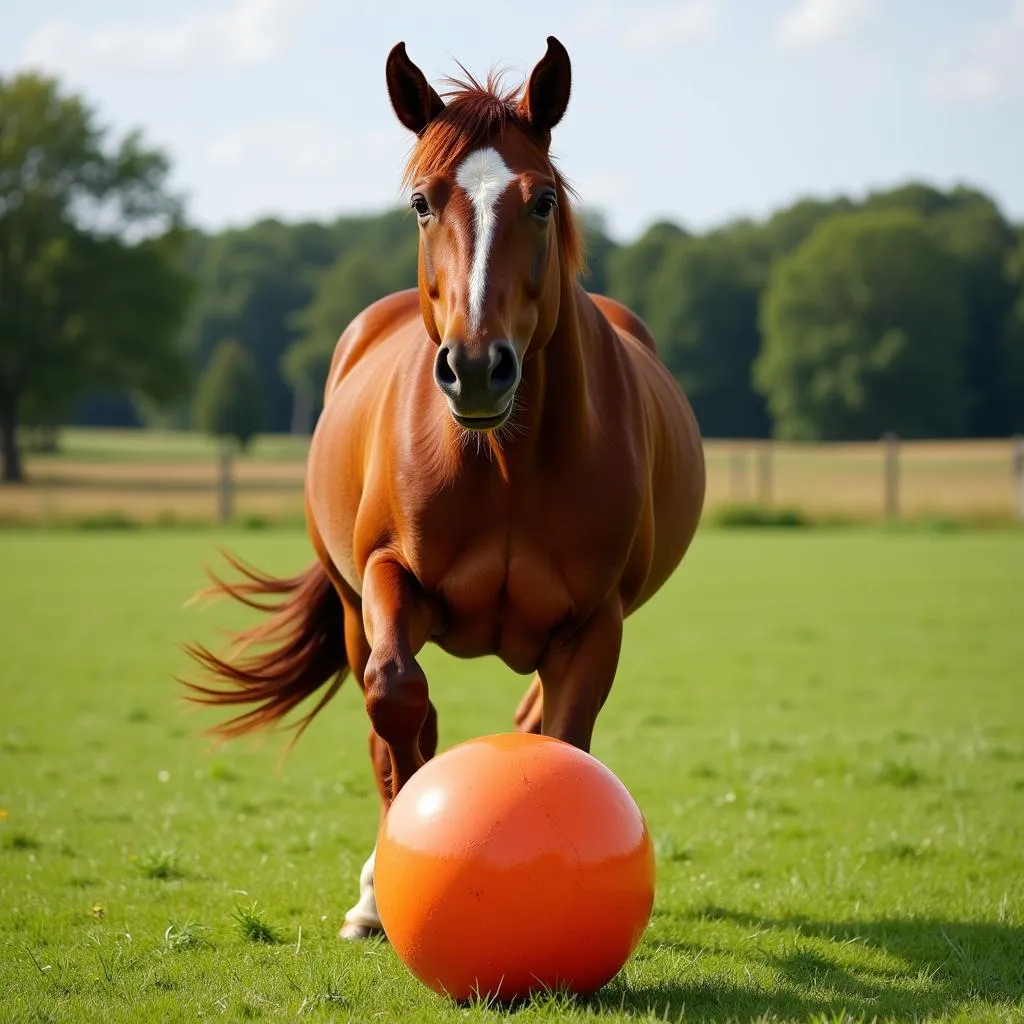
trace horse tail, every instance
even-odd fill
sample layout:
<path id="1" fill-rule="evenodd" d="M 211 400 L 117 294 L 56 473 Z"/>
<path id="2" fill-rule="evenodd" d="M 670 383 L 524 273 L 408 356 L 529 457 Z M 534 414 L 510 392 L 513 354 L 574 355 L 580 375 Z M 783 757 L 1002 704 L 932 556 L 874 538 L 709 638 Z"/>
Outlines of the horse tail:
<path id="1" fill-rule="evenodd" d="M 271 728 L 299 704 L 329 682 L 329 686 L 312 709 L 292 726 L 296 729 L 289 748 L 338 690 L 349 668 L 344 640 L 343 609 L 337 590 L 320 562 L 291 578 L 275 578 L 247 565 L 225 551 L 221 553 L 244 578 L 236 582 L 225 582 L 207 569 L 212 584 L 193 598 L 226 596 L 271 616 L 250 627 L 231 633 L 227 652 L 221 657 L 197 642 L 184 648 L 206 671 L 213 685 L 178 680 L 190 691 L 185 697 L 195 703 L 213 705 L 256 705 L 207 731 L 228 740 L 262 728 Z"/>

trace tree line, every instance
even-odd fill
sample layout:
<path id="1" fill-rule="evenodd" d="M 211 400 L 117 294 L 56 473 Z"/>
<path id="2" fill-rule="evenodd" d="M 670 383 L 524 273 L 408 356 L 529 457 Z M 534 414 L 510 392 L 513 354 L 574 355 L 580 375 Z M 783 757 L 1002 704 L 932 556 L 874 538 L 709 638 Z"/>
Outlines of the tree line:
<path id="1" fill-rule="evenodd" d="M 201 427 L 245 440 L 261 431 L 309 431 L 315 419 L 333 345 L 351 318 L 377 297 L 416 284 L 416 224 L 404 209 L 325 222 L 285 223 L 271 219 L 209 235 L 186 225 L 182 204 L 168 192 L 169 159 L 133 135 L 111 141 L 86 103 L 43 76 L 0 79 L 0 445 L 7 480 L 20 476 L 16 427 L 70 422 Z M 977 189 L 912 182 L 859 198 L 803 199 L 762 220 L 740 220 L 698 235 L 670 222 L 656 223 L 628 244 L 610 238 L 598 213 L 582 210 L 588 253 L 585 287 L 625 302 L 649 323 L 664 361 L 690 396 L 705 436 L 810 440 L 876 438 L 889 429 L 908 437 L 1001 436 L 1024 429 L 1024 228 L 1009 221 L 992 198 Z"/>

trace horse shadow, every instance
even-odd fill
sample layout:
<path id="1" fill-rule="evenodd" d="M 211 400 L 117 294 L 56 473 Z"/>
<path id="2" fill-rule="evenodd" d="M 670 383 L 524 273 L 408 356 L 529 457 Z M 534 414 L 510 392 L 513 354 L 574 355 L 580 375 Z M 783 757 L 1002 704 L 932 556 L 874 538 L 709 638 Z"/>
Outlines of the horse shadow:
<path id="1" fill-rule="evenodd" d="M 729 922 L 752 930 L 826 939 L 834 943 L 855 943 L 902 960 L 903 969 L 848 968 L 817 948 L 802 950 L 787 941 L 784 952 L 753 951 L 744 960 L 773 968 L 781 983 L 770 990 L 711 975 L 695 979 L 668 980 L 653 985 L 629 984 L 621 976 L 585 1003 L 594 1009 L 611 1012 L 656 1013 L 666 1018 L 702 1022 L 729 1020 L 752 1022 L 770 1018 L 875 1018 L 916 1019 L 942 1016 L 980 1004 L 1024 1011 L 1024 927 L 996 922 L 961 922 L 931 918 L 887 918 L 874 921 L 826 921 L 797 915 L 772 918 L 709 905 L 691 916 Z M 647 947 L 647 955 L 657 957 L 660 950 L 678 951 L 694 957 L 701 949 L 695 944 L 662 942 Z"/>

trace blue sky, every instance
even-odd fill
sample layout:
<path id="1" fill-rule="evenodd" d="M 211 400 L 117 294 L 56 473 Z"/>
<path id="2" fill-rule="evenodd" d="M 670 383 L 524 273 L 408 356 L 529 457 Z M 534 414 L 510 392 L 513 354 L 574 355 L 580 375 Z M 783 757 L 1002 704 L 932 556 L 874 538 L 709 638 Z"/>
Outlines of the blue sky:
<path id="1" fill-rule="evenodd" d="M 1024 221 L 1024 0 L 658 0 L 498 3 L 314 0 L 180 0 L 174 5 L 122 0 L 0 0 L 0 74 L 44 68 L 87 96 L 105 122 L 118 131 L 140 125 L 148 141 L 166 148 L 175 160 L 174 185 L 186 194 L 192 220 L 211 229 L 264 216 L 329 218 L 345 212 L 373 211 L 404 201 L 398 179 L 411 139 L 390 110 L 384 83 L 384 60 L 399 39 L 432 81 L 456 70 L 456 59 L 481 76 L 496 63 L 522 78 L 543 53 L 547 34 L 558 35 L 573 57 L 574 87 L 568 114 L 555 133 L 553 152 L 588 206 L 601 209 L 614 236 L 628 240 L 654 220 L 667 217 L 698 231 L 737 216 L 761 216 L 801 195 L 859 194 L 915 176 L 945 186 L 961 181 L 986 189 L 1017 221 Z"/>

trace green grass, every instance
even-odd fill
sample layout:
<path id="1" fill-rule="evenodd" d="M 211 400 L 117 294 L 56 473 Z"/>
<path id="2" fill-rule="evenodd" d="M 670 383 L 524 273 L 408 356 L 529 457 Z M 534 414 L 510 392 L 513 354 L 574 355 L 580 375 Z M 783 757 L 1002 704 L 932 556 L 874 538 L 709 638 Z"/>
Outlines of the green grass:
<path id="1" fill-rule="evenodd" d="M 591 1001 L 543 996 L 509 1014 L 514 1020 L 1024 1020 L 1024 537 L 1019 533 L 761 530 L 704 532 L 665 592 L 628 623 L 618 681 L 599 722 L 594 750 L 629 786 L 647 815 L 658 854 L 658 890 L 651 928 L 624 972 Z M 501 1007 L 451 1005 L 412 980 L 384 941 L 342 946 L 334 937 L 373 839 L 378 809 L 366 751 L 367 721 L 354 686 L 347 686 L 283 762 L 280 737 L 212 748 L 199 732 L 213 718 L 182 706 L 171 677 L 188 666 L 177 645 L 243 619 L 234 609 L 182 609 L 219 541 L 268 571 L 291 571 L 309 562 L 308 544 L 299 532 L 167 533 L 117 533 L 0 532 L 0 985 L 4 1021 L 383 1020 L 470 1021 L 503 1019 Z M 441 715 L 442 745 L 505 728 L 526 682 L 492 661 L 456 662 L 431 649 L 423 659 Z"/>
<path id="2" fill-rule="evenodd" d="M 244 938 L 251 942 L 270 944 L 276 944 L 282 941 L 272 925 L 268 923 L 263 912 L 258 907 L 257 903 L 253 902 L 249 907 L 237 907 L 233 915 L 237 928 L 238 933 Z"/>

